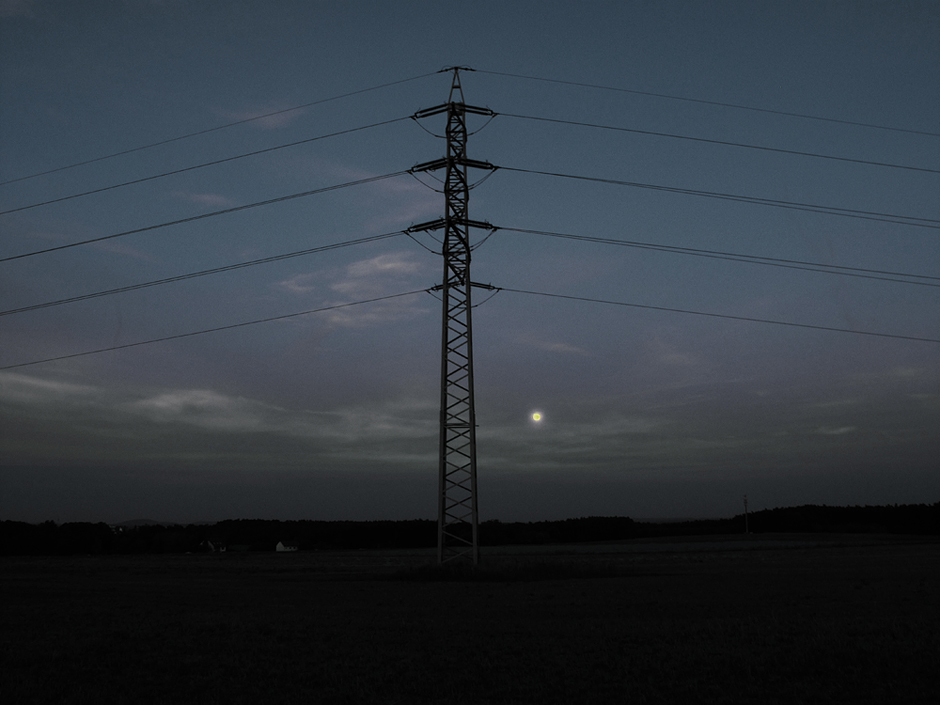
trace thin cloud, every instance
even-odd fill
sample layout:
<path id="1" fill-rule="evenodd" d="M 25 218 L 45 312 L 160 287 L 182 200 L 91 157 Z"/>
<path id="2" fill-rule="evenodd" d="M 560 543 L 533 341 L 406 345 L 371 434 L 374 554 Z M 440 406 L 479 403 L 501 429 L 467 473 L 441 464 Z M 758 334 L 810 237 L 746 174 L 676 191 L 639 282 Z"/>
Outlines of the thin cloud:
<path id="1" fill-rule="evenodd" d="M 344 302 L 372 298 L 399 292 L 404 287 L 415 284 L 419 275 L 427 274 L 425 265 L 417 260 L 413 254 L 408 252 L 393 252 L 381 254 L 371 258 L 355 261 L 341 268 L 302 273 L 276 283 L 276 288 L 298 295 L 305 295 L 322 288 L 343 296 Z M 338 300 L 330 303 L 343 303 Z"/>
<path id="2" fill-rule="evenodd" d="M 810 405 L 811 406 L 818 409 L 835 409 L 856 406 L 862 402 L 862 398 L 848 398 L 844 399 L 837 399 L 821 401 Z"/>
<path id="3" fill-rule="evenodd" d="M 276 283 L 275 287 L 296 295 L 303 295 L 315 290 L 317 277 L 317 273 L 304 273 Z"/>
<path id="4" fill-rule="evenodd" d="M 330 298 L 318 304 L 328 306 L 377 298 L 424 286 L 425 265 L 419 262 L 411 252 L 392 252 L 353 262 L 341 268 L 299 274 L 276 283 L 275 287 L 294 296 L 308 298 L 320 290 Z M 388 322 L 423 315 L 425 310 L 416 298 L 402 298 L 379 302 L 360 307 L 339 309 L 327 313 L 323 320 L 339 326 L 362 326 Z"/>
<path id="5" fill-rule="evenodd" d="M 329 312 L 328 317 L 329 322 L 335 325 L 347 327 L 364 327 L 402 321 L 424 315 L 428 311 L 417 302 L 422 300 L 412 297 L 395 299 L 374 303 L 367 306 L 337 310 Z"/>
<path id="6" fill-rule="evenodd" d="M 67 220 L 55 228 L 44 227 L 40 229 L 14 222 L 4 233 L 8 242 L 17 239 L 27 242 L 37 239 L 41 244 L 31 244 L 28 249 L 24 247 L 24 251 L 35 249 L 43 249 L 50 246 L 57 246 L 101 235 L 101 231 L 96 229 L 90 229 L 79 222 L 71 222 Z M 89 247 L 100 251 L 113 253 L 153 262 L 153 257 L 139 249 L 113 239 L 89 243 Z"/>
<path id="7" fill-rule="evenodd" d="M 854 426 L 845 426 L 841 427 L 821 427 L 816 429 L 815 433 L 822 435 L 836 436 L 843 435 L 854 432 L 857 428 Z"/>
<path id="8" fill-rule="evenodd" d="M 569 355 L 591 356 L 590 352 L 583 348 L 564 341 L 556 340 L 550 340 L 538 337 L 531 333 L 526 333 L 516 337 L 515 344 L 530 347 L 547 352 Z"/>
<path id="9" fill-rule="evenodd" d="M 249 125 L 262 130 L 274 130 L 288 126 L 306 112 L 303 108 L 293 109 L 283 105 L 271 106 L 264 108 L 231 111 L 227 110 L 215 110 L 216 114 L 233 122 L 250 121 Z"/>
<path id="10" fill-rule="evenodd" d="M 443 211 L 444 203 L 442 195 L 411 179 L 390 179 L 376 183 L 380 197 L 384 197 L 382 213 L 367 222 L 367 227 L 383 231 L 392 228 L 430 220 L 440 216 Z"/>
<path id="11" fill-rule="evenodd" d="M 171 422 L 187 424 L 220 431 L 246 432 L 268 430 L 270 425 L 265 421 L 266 417 L 277 413 L 280 409 L 258 402 L 238 397 L 231 397 L 209 390 L 194 389 L 166 392 L 153 397 L 130 403 L 123 408 L 129 411 L 144 415 L 156 422 L 167 423 Z"/>
<path id="12" fill-rule="evenodd" d="M 409 253 L 398 252 L 379 255 L 373 258 L 352 263 L 345 269 L 348 279 L 344 282 L 333 285 L 333 290 L 348 294 L 348 287 L 359 288 L 363 282 L 377 282 L 384 279 L 405 277 L 419 273 L 422 266 L 414 260 Z"/>
<path id="13" fill-rule="evenodd" d="M 0 17 L 35 17 L 35 9 L 38 3 L 34 0 L 0 0 Z"/>
<path id="14" fill-rule="evenodd" d="M 419 264 L 409 252 L 386 253 L 373 258 L 352 263 L 346 267 L 341 279 L 330 286 L 332 291 L 343 296 L 346 301 L 375 298 L 422 286 L 416 278 L 423 272 L 423 265 Z M 328 319 L 335 325 L 350 326 L 362 326 L 401 320 L 423 314 L 425 310 L 415 298 L 401 298 L 372 304 L 366 307 L 339 309 L 329 313 Z"/>
<path id="15" fill-rule="evenodd" d="M 531 343 L 534 347 L 550 352 L 564 354 L 574 354 L 584 356 L 590 356 L 589 352 L 583 348 L 563 342 L 535 341 Z"/>
<path id="16" fill-rule="evenodd" d="M 375 212 L 363 223 L 367 232 L 383 232 L 404 226 L 433 219 L 440 216 L 444 207 L 443 196 L 409 177 L 402 176 L 392 179 L 386 179 L 370 184 L 367 190 L 357 190 L 348 197 L 360 199 L 362 212 Z M 294 158 L 286 158 L 283 163 L 292 164 L 291 170 L 294 175 L 306 179 L 322 179 L 328 182 L 341 183 L 372 178 L 382 175 L 377 172 L 314 157 L 304 157 L 299 162 Z"/>
<path id="17" fill-rule="evenodd" d="M 98 250 L 128 257 L 144 261 L 153 262 L 158 261 L 158 258 L 137 248 L 131 247 L 124 243 L 113 240 L 106 240 L 101 242 L 91 243 L 91 247 Z"/>
<path id="18" fill-rule="evenodd" d="M 260 433 L 318 442 L 319 453 L 328 448 L 333 454 L 348 444 L 357 448 L 366 441 L 370 443 L 423 437 L 433 432 L 435 415 L 428 402 L 406 398 L 362 403 L 328 411 L 318 411 L 289 409 L 245 397 L 228 395 L 205 389 L 181 389 L 167 391 L 119 406 L 123 412 L 145 418 L 149 422 L 181 425 L 224 433 Z"/>
<path id="19" fill-rule="evenodd" d="M 670 367 L 678 367 L 695 368 L 701 366 L 701 361 L 694 355 L 679 348 L 674 344 L 667 341 L 660 335 L 655 335 L 645 341 L 645 346 L 653 362 Z"/>
<path id="20" fill-rule="evenodd" d="M 176 192 L 175 195 L 189 202 L 195 203 L 210 208 L 223 208 L 236 206 L 237 202 L 229 198 L 219 194 L 203 193 Z"/>
<path id="21" fill-rule="evenodd" d="M 96 388 L 89 385 L 83 385 L 39 378 L 19 373 L 0 373 L 0 399 L 6 402 L 25 403 L 37 405 L 61 403 L 65 400 L 82 399 L 94 394 Z"/>
<path id="22" fill-rule="evenodd" d="M 406 396 L 367 400 L 325 411 L 290 408 L 244 396 L 197 388 L 164 389 L 149 393 L 46 379 L 18 373 L 4 373 L 0 375 L 0 408 L 8 419 L 16 418 L 22 433 L 16 438 L 4 438 L 4 456 L 13 464 L 35 452 L 48 454 L 50 438 L 60 438 L 56 449 L 76 463 L 92 463 L 106 459 L 147 457 L 152 460 L 195 457 L 207 451 L 219 456 L 244 453 L 266 465 L 275 465 L 288 448 L 314 464 L 320 460 L 347 461 L 358 458 L 405 465 L 436 451 L 437 416 L 435 399 Z M 89 433 L 97 439 L 93 444 L 86 441 Z"/>

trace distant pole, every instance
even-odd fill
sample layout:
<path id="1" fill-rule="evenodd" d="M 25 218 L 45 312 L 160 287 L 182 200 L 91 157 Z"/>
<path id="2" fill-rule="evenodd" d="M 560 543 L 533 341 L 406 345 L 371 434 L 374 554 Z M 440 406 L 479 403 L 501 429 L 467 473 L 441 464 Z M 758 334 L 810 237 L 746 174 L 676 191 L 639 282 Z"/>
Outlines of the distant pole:
<path id="1" fill-rule="evenodd" d="M 446 112 L 446 155 L 443 159 L 416 165 L 411 172 L 444 170 L 445 218 L 410 227 L 409 232 L 443 230 L 444 271 L 442 284 L 434 288 L 441 292 L 443 304 L 439 462 L 438 521 L 438 564 L 458 559 L 471 561 L 474 566 L 479 562 L 477 489 L 476 428 L 472 357 L 471 286 L 482 286 L 471 283 L 469 270 L 471 251 L 469 232 L 471 228 L 494 229 L 489 224 L 468 220 L 469 187 L 467 168 L 494 170 L 491 164 L 468 159 L 466 155 L 467 131 L 466 114 L 494 115 L 489 109 L 469 106 L 464 103 L 458 68 L 455 67 L 448 103 L 415 113 L 416 120 Z"/>
<path id="2" fill-rule="evenodd" d="M 748 514 L 748 504 L 747 495 L 745 494 L 743 498 L 744 505 L 745 527 L 745 533 L 749 535 Z"/>

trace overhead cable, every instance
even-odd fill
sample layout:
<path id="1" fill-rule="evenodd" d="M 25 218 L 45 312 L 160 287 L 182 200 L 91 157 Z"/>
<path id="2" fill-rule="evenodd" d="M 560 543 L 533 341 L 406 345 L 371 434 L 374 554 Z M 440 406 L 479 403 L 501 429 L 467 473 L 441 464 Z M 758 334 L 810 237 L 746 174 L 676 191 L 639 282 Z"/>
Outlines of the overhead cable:
<path id="1" fill-rule="evenodd" d="M 934 169 L 866 160 L 794 150 L 741 143 L 638 129 L 535 116 L 506 113 L 498 113 L 499 116 L 579 126 L 653 136 L 693 141 L 724 146 L 728 146 L 830 160 L 931 173 L 940 174 L 940 169 Z"/>
<path id="2" fill-rule="evenodd" d="M 480 73 L 568 85 L 661 98 L 765 113 L 862 127 L 890 131 L 935 137 L 940 137 L 940 133 L 888 126 L 849 120 L 750 106 L 738 104 L 693 98 L 629 89 L 593 84 L 500 72 L 475 69 L 476 72 Z"/>
<path id="3" fill-rule="evenodd" d="M 284 260 L 302 256 L 386 239 L 404 234 L 404 230 L 361 238 L 288 253 L 180 275 L 166 278 L 87 294 L 59 300 L 46 302 L 4 311 L 0 311 L 0 316 L 4 316 L 37 310 L 105 296 L 127 292 L 200 277 Z"/>
<path id="4" fill-rule="evenodd" d="M 428 288 L 352 302 L 323 307 L 304 311 L 248 321 L 207 329 L 153 339 L 71 354 L 0 367 L 0 371 L 29 366 L 124 349 L 195 336 L 275 321 L 338 309 L 345 308 L 428 292 Z"/>
<path id="5" fill-rule="evenodd" d="M 884 333 L 879 332 L 848 329 L 792 322 L 739 316 L 640 304 L 552 293 L 525 290 L 502 287 L 496 287 L 501 291 L 594 303 L 694 315 L 734 320 L 827 331 L 931 343 L 940 343 L 940 339 Z"/>
<path id="6" fill-rule="evenodd" d="M 864 278 L 906 284 L 920 285 L 940 288 L 940 277 L 828 264 L 727 252 L 683 247 L 570 234 L 540 230 L 502 227 L 498 230 L 548 236 L 557 238 L 642 249 L 733 261 L 829 274 Z"/>
<path id="7" fill-rule="evenodd" d="M 293 194 L 276 198 L 189 217 L 177 220 L 130 230 L 114 234 L 22 254 L 0 258 L 0 262 L 5 262 L 107 240 L 134 234 L 186 223 L 221 215 L 273 204 L 348 187 L 370 183 L 407 174 L 408 170 L 358 180 Z"/>
<path id="8" fill-rule="evenodd" d="M 511 171 L 610 184 L 675 193 L 755 204 L 774 207 L 885 222 L 920 227 L 940 229 L 940 220 L 836 207 L 731 194 L 679 188 L 645 183 L 620 180 L 506 166 L 498 166 L 500 170 Z"/>
<path id="9" fill-rule="evenodd" d="M 0 182 L 0 186 L 38 177 L 128 154 L 183 140 L 240 125 L 252 122 L 352 96 L 436 75 L 438 71 L 412 77 L 390 82 L 367 88 L 354 91 L 292 107 L 275 111 L 187 134 L 106 155 L 37 173 L 26 175 Z"/>
<path id="10" fill-rule="evenodd" d="M 0 215 L 8 214 L 103 192 L 123 187 L 220 164 L 300 145 L 320 140 L 369 129 L 401 121 L 411 119 L 406 116 L 323 135 L 216 160 L 174 170 L 83 192 L 28 205 L 0 211 Z"/>

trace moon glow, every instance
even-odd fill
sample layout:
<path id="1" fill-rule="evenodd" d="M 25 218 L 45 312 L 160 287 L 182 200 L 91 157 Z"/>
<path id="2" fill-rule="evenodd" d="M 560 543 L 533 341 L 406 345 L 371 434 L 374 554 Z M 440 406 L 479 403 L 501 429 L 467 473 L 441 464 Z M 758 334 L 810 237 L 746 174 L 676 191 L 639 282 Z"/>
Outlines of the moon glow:
<path id="1" fill-rule="evenodd" d="M 538 422 L 542 420 L 542 416 L 541 413 L 535 412 L 534 414 L 533 412 L 532 417 L 531 417 L 533 421 Z"/>

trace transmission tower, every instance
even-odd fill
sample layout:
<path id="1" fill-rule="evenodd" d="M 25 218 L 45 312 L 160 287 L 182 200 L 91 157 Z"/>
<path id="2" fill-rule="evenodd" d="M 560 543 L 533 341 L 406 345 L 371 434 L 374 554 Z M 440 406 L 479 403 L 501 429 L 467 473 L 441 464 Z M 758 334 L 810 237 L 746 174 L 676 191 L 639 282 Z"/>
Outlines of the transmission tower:
<path id="1" fill-rule="evenodd" d="M 471 257 L 470 230 L 475 228 L 493 230 L 490 224 L 468 219 L 469 186 L 467 175 L 468 168 L 492 171 L 495 167 L 487 162 L 471 160 L 466 156 L 468 114 L 493 116 L 490 109 L 465 105 L 458 67 L 454 67 L 448 103 L 416 112 L 415 118 L 420 119 L 446 113 L 446 157 L 416 165 L 411 172 L 444 171 L 445 217 L 410 227 L 410 232 L 443 230 L 444 281 L 434 289 L 441 292 L 443 301 L 438 512 L 438 564 L 456 560 L 470 560 L 475 566 L 479 561 L 477 493 L 476 436 L 472 352 L 471 287 L 493 288 L 472 283 L 469 270 Z"/>

